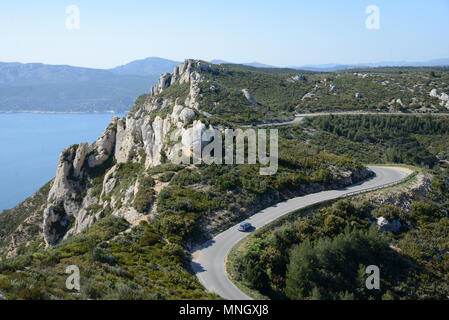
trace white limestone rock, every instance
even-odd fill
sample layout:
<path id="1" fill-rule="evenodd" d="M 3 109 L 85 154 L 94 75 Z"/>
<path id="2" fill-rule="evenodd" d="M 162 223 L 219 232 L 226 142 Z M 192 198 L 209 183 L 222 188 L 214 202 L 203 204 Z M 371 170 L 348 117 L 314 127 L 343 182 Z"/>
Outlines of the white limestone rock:
<path id="1" fill-rule="evenodd" d="M 115 150 L 115 158 L 118 163 L 123 163 L 127 162 L 130 155 L 133 150 L 136 146 L 136 142 L 142 141 L 141 128 L 144 118 L 139 119 L 135 119 L 130 117 L 125 117 L 124 119 L 120 119 L 117 123 L 117 128 Z"/>
<path id="2" fill-rule="evenodd" d="M 252 104 L 257 105 L 258 103 L 254 98 L 248 89 L 242 89 L 242 92 L 244 96 L 248 101 L 249 102 Z"/>
<path id="3" fill-rule="evenodd" d="M 79 176 L 83 165 L 87 154 L 89 150 L 88 145 L 88 143 L 82 143 L 78 146 L 73 164 L 73 173 L 75 177 Z"/>
<path id="4" fill-rule="evenodd" d="M 200 63 L 195 60 L 186 60 L 183 64 L 175 68 L 174 73 L 162 75 L 157 86 L 152 88 L 152 94 L 156 95 L 175 83 L 190 83 L 190 91 L 185 106 L 180 101 L 156 96 L 148 100 L 144 106 L 122 119 L 113 118 L 111 123 L 98 140 L 90 147 L 85 143 L 67 148 L 61 155 L 55 179 L 49 194 L 44 212 L 44 237 L 47 245 L 54 245 L 69 235 L 81 232 L 103 216 L 105 208 L 112 208 L 114 215 L 122 216 L 129 221 L 138 221 L 142 215 L 136 212 L 132 205 L 137 184 L 133 185 L 117 194 L 113 191 L 120 187 L 120 181 L 116 174 L 118 165 L 113 166 L 106 173 L 102 183 L 101 195 L 94 194 L 94 188 L 88 188 L 80 182 L 90 178 L 88 169 L 100 166 L 113 156 L 118 164 L 130 161 L 139 162 L 144 158 L 146 168 L 160 164 L 163 151 L 168 155 L 173 153 L 175 149 L 170 140 L 170 134 L 175 133 L 180 134 L 183 150 L 187 153 L 192 153 L 192 147 L 200 146 L 202 148 L 208 138 L 204 133 L 207 129 L 205 124 L 198 120 L 193 121 L 192 125 L 186 125 L 196 114 L 195 109 L 199 110 L 198 97 L 201 93 L 200 83 L 203 79 L 201 72 L 219 72 L 214 66 Z M 173 106 L 173 111 L 168 115 L 154 117 L 153 112 L 159 112 Z M 96 204 L 103 206 L 103 210 L 92 212 L 89 207 Z M 76 218 L 72 227 L 67 231 L 71 217 Z M 193 132 L 200 132 L 199 139 L 194 137 Z M 115 207 L 119 202 L 123 205 L 119 208 Z M 104 195 L 112 195 L 105 199 Z M 210 125 L 209 129 L 216 130 Z"/>
<path id="5" fill-rule="evenodd" d="M 88 163 L 90 168 L 96 167 L 104 163 L 112 154 L 115 145 L 116 139 L 116 131 L 115 127 L 119 121 L 117 117 L 113 117 L 112 121 L 109 127 L 104 131 L 102 135 L 91 147 L 91 153 L 88 158 Z"/>
<path id="6" fill-rule="evenodd" d="M 158 84 L 158 85 L 152 87 L 151 92 L 152 95 L 156 95 L 161 93 L 162 92 L 171 85 L 172 77 L 172 76 L 170 73 L 166 72 L 164 73 L 163 73 L 159 79 Z"/>
<path id="7" fill-rule="evenodd" d="M 293 82 L 306 81 L 306 77 L 303 75 L 295 75 L 297 76 L 293 76 L 287 79 L 288 82 Z"/>
<path id="8" fill-rule="evenodd" d="M 111 194 L 115 187 L 118 181 L 116 177 L 116 175 L 117 165 L 114 165 L 105 175 L 103 182 L 103 186 L 102 191 L 100 198 L 104 197 L 102 196 Z"/>
<path id="9" fill-rule="evenodd" d="M 439 98 L 439 95 L 437 89 L 432 89 L 429 94 L 430 96 L 435 98 Z"/>
<path id="10" fill-rule="evenodd" d="M 309 99 L 315 96 L 315 94 L 311 92 L 309 92 L 305 94 L 301 99 L 303 101 L 307 99 Z"/>
<path id="11" fill-rule="evenodd" d="M 186 122 L 192 118 L 196 115 L 194 111 L 192 109 L 188 108 L 184 108 L 181 112 L 179 116 L 179 119 L 185 123 Z"/>
<path id="12" fill-rule="evenodd" d="M 218 71 L 215 67 L 210 64 L 203 63 L 199 63 L 198 65 L 198 69 L 199 71 L 210 72 L 216 74 L 218 73 Z"/>
<path id="13" fill-rule="evenodd" d="M 391 232 L 396 233 L 401 229 L 402 225 L 398 220 L 394 220 L 390 223 L 387 219 L 383 217 L 378 217 L 377 220 L 378 231 L 381 232 Z"/>
<path id="14" fill-rule="evenodd" d="M 171 120 L 175 122 L 178 122 L 180 117 L 180 115 L 184 108 L 183 106 L 176 103 L 176 104 L 173 108 L 173 110 L 171 116 Z"/>
<path id="15" fill-rule="evenodd" d="M 397 98 L 399 99 L 396 99 L 396 103 L 403 107 L 404 105 L 404 104 L 401 99 Z"/>
<path id="16" fill-rule="evenodd" d="M 76 150 L 74 146 L 71 146 L 63 151 L 60 156 L 59 160 L 55 179 L 51 188 L 48 195 L 47 202 L 51 202 L 55 203 L 64 200 L 68 195 L 72 193 L 73 187 L 69 177 L 69 173 L 73 170 L 73 162 L 76 155 Z"/>

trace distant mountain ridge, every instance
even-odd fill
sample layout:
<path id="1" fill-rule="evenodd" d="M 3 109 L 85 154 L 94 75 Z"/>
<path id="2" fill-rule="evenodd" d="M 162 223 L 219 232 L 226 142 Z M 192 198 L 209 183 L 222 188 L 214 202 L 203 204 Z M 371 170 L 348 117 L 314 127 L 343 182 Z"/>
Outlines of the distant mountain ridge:
<path id="1" fill-rule="evenodd" d="M 248 63 L 239 63 L 242 65 L 259 68 L 280 68 L 280 67 L 269 65 L 258 62 L 252 62 Z M 239 64 L 223 60 L 217 59 L 213 59 L 215 60 L 211 60 L 210 63 L 215 64 Z"/>
<path id="2" fill-rule="evenodd" d="M 449 66 L 449 57 L 444 59 L 435 59 L 421 62 L 399 61 L 389 61 L 369 63 L 345 64 L 341 64 L 333 63 L 313 65 L 291 66 L 275 66 L 262 63 L 258 62 L 244 63 L 235 63 L 223 60 L 216 59 L 209 62 L 216 64 L 238 64 L 255 67 L 262 68 L 287 68 L 301 70 L 321 72 L 337 71 L 341 70 L 352 69 L 365 68 L 388 67 L 421 67 L 444 66 Z"/>
<path id="3" fill-rule="evenodd" d="M 306 70 L 313 71 L 334 71 L 350 69 L 365 68 L 388 67 L 422 67 L 445 66 L 449 66 L 449 58 L 445 59 L 435 59 L 427 61 L 420 62 L 400 61 L 388 61 L 371 63 L 345 64 L 328 64 L 314 65 L 294 66 L 290 66 L 290 68 Z"/>
<path id="4" fill-rule="evenodd" d="M 110 69 L 108 70 L 116 74 L 127 75 L 137 75 L 144 76 L 155 75 L 159 75 L 165 72 L 171 72 L 178 65 L 182 63 L 180 62 L 166 59 L 155 57 L 149 57 L 149 58 L 138 60 L 133 61 L 127 64 Z"/>
<path id="5" fill-rule="evenodd" d="M 144 92 L 148 92 L 153 85 L 157 83 L 161 73 L 172 71 L 179 62 L 158 58 L 149 58 L 142 60 L 138 60 L 109 70 L 68 66 L 69 65 L 49 65 L 41 63 L 0 63 L 0 112 L 125 112 L 131 108 L 135 99 Z"/>
<path id="6" fill-rule="evenodd" d="M 27 85 L 54 84 L 88 81 L 99 81 L 104 80 L 105 77 L 114 78 L 120 78 L 105 70 L 79 67 L 75 67 L 67 65 L 48 65 L 41 63 L 30 63 L 26 64 L 16 63 L 0 63 L 0 85 Z"/>

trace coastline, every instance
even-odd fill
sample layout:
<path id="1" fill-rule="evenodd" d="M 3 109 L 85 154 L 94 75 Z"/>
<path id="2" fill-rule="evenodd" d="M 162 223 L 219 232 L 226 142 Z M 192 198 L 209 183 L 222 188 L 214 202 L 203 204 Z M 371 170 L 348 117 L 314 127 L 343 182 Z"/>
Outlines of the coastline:
<path id="1" fill-rule="evenodd" d="M 90 112 L 86 112 L 66 111 L 47 111 L 21 110 L 19 111 L 0 111 L 0 114 L 126 114 L 130 111 L 129 110 L 125 111 L 120 111 L 118 112 L 113 110 L 102 112 L 94 112 L 96 111 Z"/>
<path id="2" fill-rule="evenodd" d="M 0 211 L 12 208 L 33 194 L 43 185 L 55 176 L 58 161 L 61 151 L 71 145 L 83 142 L 93 143 L 100 137 L 105 128 L 110 124 L 111 117 L 116 116 L 121 118 L 127 114 L 123 113 L 112 114 L 108 113 L 18 113 L 0 113 L 0 118 L 2 122 L 2 128 L 0 132 L 0 149 L 5 150 L 0 157 L 0 192 L 2 196 L 0 200 Z"/>

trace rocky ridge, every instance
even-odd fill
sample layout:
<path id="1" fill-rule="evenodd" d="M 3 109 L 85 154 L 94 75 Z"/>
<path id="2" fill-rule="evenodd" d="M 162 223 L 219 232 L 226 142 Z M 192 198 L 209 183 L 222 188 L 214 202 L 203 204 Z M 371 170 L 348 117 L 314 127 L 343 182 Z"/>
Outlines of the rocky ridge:
<path id="1" fill-rule="evenodd" d="M 198 85 L 202 79 L 201 72 L 220 73 L 215 67 L 196 60 L 187 60 L 175 69 L 173 74 L 167 73 L 162 74 L 157 85 L 151 88 L 151 97 L 141 108 L 136 108 L 121 120 L 115 116 L 100 138 L 90 146 L 86 143 L 70 146 L 61 153 L 55 179 L 49 193 L 45 210 L 43 226 L 44 238 L 47 245 L 55 245 L 69 235 L 79 233 L 108 213 L 123 217 L 132 224 L 142 219 L 142 217 L 150 212 L 140 213 L 129 204 L 139 191 L 139 178 L 117 195 L 112 195 L 113 191 L 120 187 L 117 171 L 120 165 L 128 162 L 143 163 L 147 169 L 163 163 L 165 157 L 172 157 L 176 150 L 170 140 L 171 136 L 181 137 L 182 151 L 190 155 L 192 143 L 193 130 L 199 130 L 202 134 L 206 129 L 217 130 L 199 120 L 190 121 L 197 115 L 200 108 L 196 98 L 202 93 Z M 160 96 L 170 86 L 189 84 L 189 93 L 185 101 Z M 98 171 L 104 171 L 101 183 L 101 192 L 95 192 L 94 179 Z"/>

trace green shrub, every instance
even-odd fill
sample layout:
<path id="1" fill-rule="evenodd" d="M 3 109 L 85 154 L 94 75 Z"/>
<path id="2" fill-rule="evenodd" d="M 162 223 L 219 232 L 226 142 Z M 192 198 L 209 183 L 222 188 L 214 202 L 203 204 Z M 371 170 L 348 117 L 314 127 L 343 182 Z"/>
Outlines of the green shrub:
<path id="1" fill-rule="evenodd" d="M 139 243 L 143 246 L 151 246 L 161 241 L 159 235 L 152 231 L 148 229 L 146 229 L 141 238 Z"/>
<path id="2" fill-rule="evenodd" d="M 155 183 L 151 177 L 145 177 L 140 180 L 140 184 L 137 192 L 134 199 L 133 205 L 136 210 L 140 213 L 148 213 L 154 200 L 154 195 L 155 193 L 153 188 Z"/>
<path id="3" fill-rule="evenodd" d="M 174 172 L 166 172 L 162 174 L 158 177 L 159 181 L 164 182 L 168 182 L 172 179 L 175 174 Z"/>
<path id="4" fill-rule="evenodd" d="M 320 239 L 315 245 L 307 241 L 294 247 L 291 252 L 289 264 L 287 268 L 285 293 L 289 299 L 311 299 L 317 296 L 317 291 L 321 299 L 341 299 L 349 293 L 356 299 L 381 298 L 381 291 L 370 291 L 365 288 L 365 266 L 376 265 L 382 270 L 381 286 L 386 283 L 390 284 L 398 281 L 408 270 L 407 264 L 397 253 L 390 249 L 388 243 L 374 231 L 366 234 L 359 232 L 355 232 L 339 235 L 332 240 Z"/>
<path id="5" fill-rule="evenodd" d="M 438 221 L 442 218 L 446 217 L 442 211 L 438 206 L 422 202 L 413 202 L 411 205 L 411 216 L 421 223 L 428 223 Z"/>

